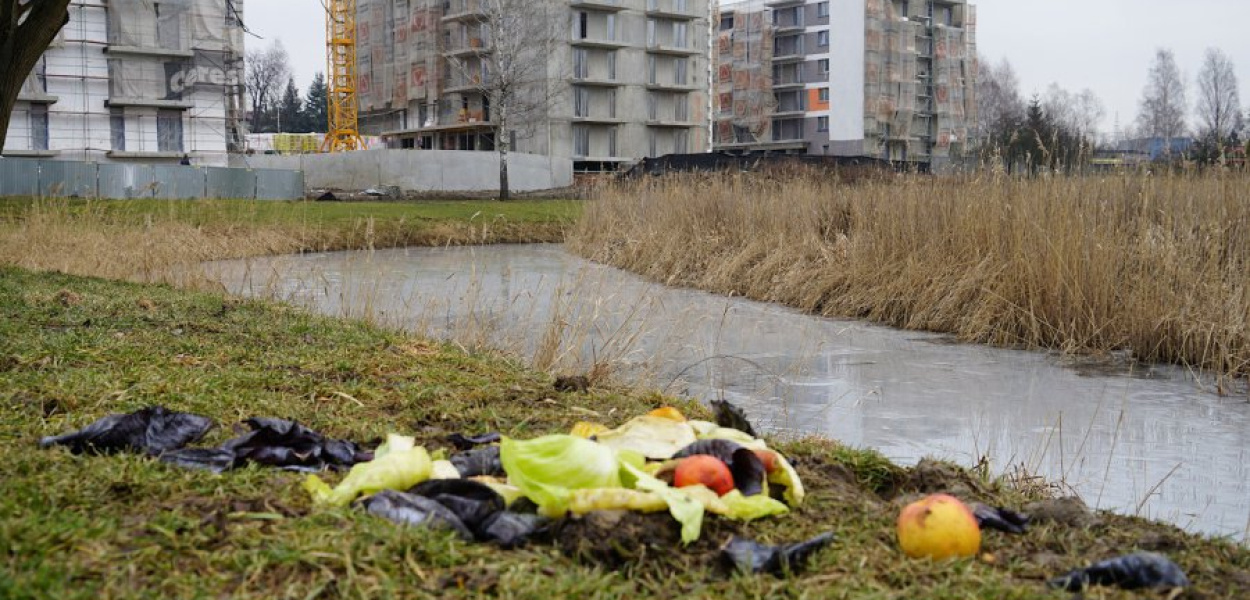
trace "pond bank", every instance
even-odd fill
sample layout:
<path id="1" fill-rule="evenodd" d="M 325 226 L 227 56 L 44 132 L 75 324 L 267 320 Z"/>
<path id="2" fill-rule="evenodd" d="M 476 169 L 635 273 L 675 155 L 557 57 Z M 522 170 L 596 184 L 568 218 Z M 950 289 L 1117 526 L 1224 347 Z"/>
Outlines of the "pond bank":
<path id="1" fill-rule="evenodd" d="M 1183 532 L 1169 525 L 1105 513 L 1034 511 L 1052 516 L 1022 536 L 986 533 L 983 560 L 940 563 L 905 560 L 894 544 L 893 521 L 902 502 L 920 492 L 945 491 L 970 499 L 1022 508 L 1039 499 L 1040 488 L 1017 489 L 941 462 L 903 469 L 872 453 L 814 439 L 777 443 L 778 449 L 796 458 L 810 498 L 795 514 L 741 526 L 712 519 L 700 542 L 684 550 L 671 545 L 676 525 L 662 518 L 645 527 L 651 535 L 635 546 L 579 543 L 576 535 L 506 553 L 487 545 L 465 545 L 449 535 L 400 528 L 352 509 L 314 511 L 294 474 L 251 467 L 221 476 L 184 470 L 138 456 L 82 457 L 36 447 L 37 438 L 74 429 L 104 415 L 157 403 L 210 416 L 222 425 L 204 441 L 210 445 L 231 436 L 229 424 L 253 415 L 295 418 L 329 436 L 371 442 L 391 431 L 413 434 L 428 448 L 447 448 L 447 433 L 495 430 L 521 438 L 564 430 L 591 414 L 613 425 L 656 406 L 675 402 L 691 414 L 705 414 L 698 405 L 653 394 L 620 390 L 557 391 L 549 375 L 527 370 L 501 357 L 473 353 L 356 322 L 321 318 L 289 307 L 158 287 L 1 268 L 0 274 L 0 378 L 5 444 L 0 445 L 0 473 L 7 485 L 0 503 L 0 537 L 6 553 L 0 590 L 6 597 L 219 596 L 268 598 L 333 593 L 347 598 L 401 595 L 597 597 L 682 596 L 746 597 L 804 593 L 820 597 L 1065 598 L 1043 586 L 1046 579 L 1091 562 L 1138 549 L 1162 551 L 1183 567 L 1194 585 L 1190 598 L 1240 598 L 1250 589 L 1250 550 Z M 791 578 L 718 575 L 714 551 L 733 532 L 772 543 L 804 539 L 820 531 L 834 531 L 838 541 L 814 557 L 806 572 Z M 1134 597 L 1110 591 L 1105 598 Z"/>

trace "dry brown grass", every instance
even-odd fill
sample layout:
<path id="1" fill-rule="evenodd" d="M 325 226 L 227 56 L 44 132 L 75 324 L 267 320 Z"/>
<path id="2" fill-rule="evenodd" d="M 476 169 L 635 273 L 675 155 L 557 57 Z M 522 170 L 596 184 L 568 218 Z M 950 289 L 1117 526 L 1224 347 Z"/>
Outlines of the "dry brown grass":
<path id="1" fill-rule="evenodd" d="M 1250 373 L 1250 182 L 1246 175 L 1021 179 L 989 176 L 964 181 L 904 176 L 849 185 L 810 177 L 782 178 L 735 174 L 650 179 L 603 189 L 570 234 L 569 247 L 584 256 L 643 274 L 661 282 L 783 303 L 820 314 L 866 318 L 900 327 L 953 333 L 968 341 L 1090 352 L 1130 349 L 1140 360 L 1177 362 L 1235 375 Z"/>
<path id="2" fill-rule="evenodd" d="M 548 201 L 523 201 L 507 204 L 477 202 L 411 203 L 259 203 L 244 201 L 83 201 L 34 199 L 5 201 L 0 210 L 0 263 L 32 269 L 144 282 L 169 280 L 169 275 L 207 261 L 312 251 L 517 242 L 549 242 L 562 240 L 570 209 L 563 203 Z"/>

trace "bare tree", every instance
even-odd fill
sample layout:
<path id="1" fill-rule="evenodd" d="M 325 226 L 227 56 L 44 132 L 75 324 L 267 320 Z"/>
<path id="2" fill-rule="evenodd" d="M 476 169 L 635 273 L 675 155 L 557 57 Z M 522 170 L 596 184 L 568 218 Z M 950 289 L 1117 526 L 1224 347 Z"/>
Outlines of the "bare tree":
<path id="1" fill-rule="evenodd" d="M 1096 139 L 1098 126 L 1105 114 L 1102 102 L 1092 90 L 1086 89 L 1078 93 L 1074 93 L 1062 88 L 1057 84 L 1052 83 L 1042 98 L 1042 107 L 1046 115 L 1059 127 L 1092 142 Z"/>
<path id="2" fill-rule="evenodd" d="M 1076 106 L 1075 111 L 1076 123 L 1078 130 L 1095 142 L 1099 141 L 1098 127 L 1106 113 L 1105 107 L 1100 98 L 1090 89 L 1086 88 L 1075 97 Z"/>
<path id="3" fill-rule="evenodd" d="M 0 0 L 0 151 L 4 146 L 11 116 L 19 92 L 24 82 L 46 49 L 69 19 L 68 10 L 69 0 Z"/>
<path id="4" fill-rule="evenodd" d="M 1200 137 L 1213 137 L 1221 150 L 1225 141 L 1233 136 L 1240 124 L 1241 110 L 1237 79 L 1232 61 L 1222 50 L 1210 47 L 1206 52 L 1202 67 L 1198 75 L 1198 89 L 1197 112 L 1202 130 Z"/>
<path id="5" fill-rule="evenodd" d="M 1164 152 L 1170 158 L 1173 139 L 1182 135 L 1186 130 L 1185 115 L 1187 110 L 1186 87 L 1171 50 L 1161 48 L 1157 51 L 1154 65 L 1150 69 L 1147 83 L 1140 102 L 1140 111 L 1138 116 L 1139 128 L 1144 135 L 1164 139 Z"/>
<path id="6" fill-rule="evenodd" d="M 1020 94 L 1018 78 L 1011 64 L 1004 58 L 996 66 L 983 57 L 979 57 L 977 83 L 977 113 L 975 129 L 975 137 L 981 161 L 987 163 L 1001 161 L 1005 168 L 1011 169 L 1015 154 L 1013 147 L 1018 144 L 1017 133 L 1026 121 L 1026 105 Z"/>
<path id="7" fill-rule="evenodd" d="M 280 41 L 275 40 L 272 45 L 263 50 L 253 50 L 246 53 L 246 64 L 245 87 L 251 103 L 252 117 L 251 128 L 253 132 L 259 131 L 265 114 L 271 105 L 276 105 L 280 100 L 283 87 L 290 79 L 290 69 L 288 55 Z"/>
<path id="8" fill-rule="evenodd" d="M 1008 123 L 1018 123 L 1024 120 L 1025 112 L 1025 103 L 1020 94 L 1018 77 L 1010 63 L 1005 58 L 996 65 L 991 64 L 984 56 L 978 59 L 979 69 L 977 81 L 978 124 L 977 122 L 978 136 L 984 141 L 995 137 L 994 133 Z"/>
<path id="9" fill-rule="evenodd" d="M 565 28 L 560 17 L 568 11 L 553 0 L 467 0 L 476 3 L 480 17 L 465 21 L 463 26 L 474 29 L 482 35 L 479 47 L 452 57 L 449 61 L 464 83 L 488 102 L 494 131 L 495 147 L 499 155 L 499 200 L 510 198 L 508 163 L 514 136 L 523 137 L 534 134 L 534 125 L 543 120 L 556 96 L 555 80 L 563 76 L 561 63 L 553 59 Z"/>

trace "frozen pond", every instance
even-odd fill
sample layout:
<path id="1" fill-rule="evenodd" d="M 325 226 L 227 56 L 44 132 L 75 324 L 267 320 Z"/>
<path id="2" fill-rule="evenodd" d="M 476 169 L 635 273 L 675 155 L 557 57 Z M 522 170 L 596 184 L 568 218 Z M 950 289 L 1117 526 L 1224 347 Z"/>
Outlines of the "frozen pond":
<path id="1" fill-rule="evenodd" d="M 424 333 L 501 347 L 563 371 L 584 370 L 594 361 L 612 364 L 626 380 L 704 398 L 725 397 L 742 406 L 761 428 L 782 434 L 815 432 L 854 446 L 874 448 L 904 465 L 929 455 L 971 465 L 984 455 L 998 472 L 1019 467 L 1071 486 L 1092 506 L 1169 520 L 1189 529 L 1244 539 L 1250 524 L 1250 406 L 1246 397 L 1222 398 L 1205 390 L 1178 367 L 1101 367 L 1050 354 L 949 343 L 946 337 L 807 315 L 779 306 L 653 284 L 625 272 L 584 261 L 551 244 L 324 253 L 216 263 L 205 268 L 231 292 L 283 299 L 334 315 L 365 317 Z"/>

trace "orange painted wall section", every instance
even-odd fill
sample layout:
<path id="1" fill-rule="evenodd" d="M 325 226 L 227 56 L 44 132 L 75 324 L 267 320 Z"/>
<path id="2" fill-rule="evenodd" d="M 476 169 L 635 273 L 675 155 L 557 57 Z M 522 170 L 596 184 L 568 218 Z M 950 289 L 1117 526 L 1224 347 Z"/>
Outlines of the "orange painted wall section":
<path id="1" fill-rule="evenodd" d="M 808 100 L 807 105 L 809 111 L 827 111 L 830 107 L 829 101 L 819 101 L 819 89 L 808 89 Z"/>

